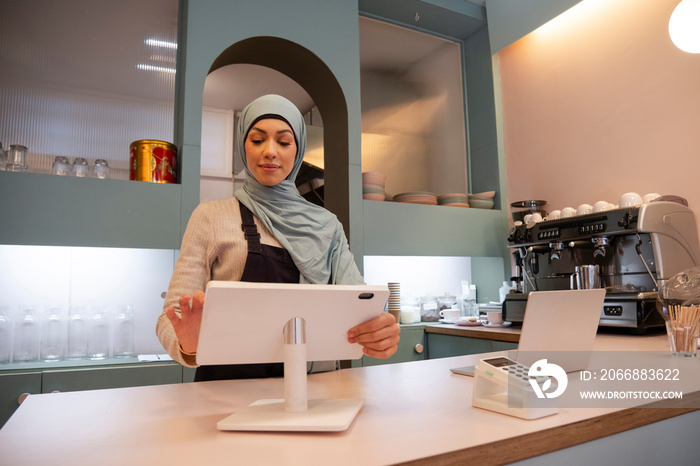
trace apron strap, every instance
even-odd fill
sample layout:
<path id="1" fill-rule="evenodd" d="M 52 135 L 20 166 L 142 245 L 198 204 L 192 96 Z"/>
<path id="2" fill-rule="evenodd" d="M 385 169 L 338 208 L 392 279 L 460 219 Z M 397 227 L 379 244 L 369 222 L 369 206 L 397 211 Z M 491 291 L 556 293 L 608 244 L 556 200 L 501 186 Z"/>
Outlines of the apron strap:
<path id="1" fill-rule="evenodd" d="M 261 238 L 254 221 L 254 217 L 251 211 L 243 204 L 239 201 L 240 210 L 242 219 L 241 226 L 246 240 L 248 244 L 248 249 L 249 253 L 261 254 L 262 250 L 261 244 L 260 240 Z"/>

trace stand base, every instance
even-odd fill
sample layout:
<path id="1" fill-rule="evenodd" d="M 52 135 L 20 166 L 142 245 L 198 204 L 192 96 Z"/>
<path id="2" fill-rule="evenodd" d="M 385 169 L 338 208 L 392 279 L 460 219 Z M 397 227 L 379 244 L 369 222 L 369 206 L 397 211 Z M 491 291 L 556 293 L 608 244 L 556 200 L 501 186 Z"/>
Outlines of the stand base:
<path id="1" fill-rule="evenodd" d="M 362 406 L 364 400 L 358 399 L 331 399 L 309 400 L 307 411 L 295 413 L 286 412 L 284 400 L 271 400 L 259 400 L 222 420 L 217 423 L 217 429 L 225 431 L 257 431 L 334 432 L 347 430 Z"/>

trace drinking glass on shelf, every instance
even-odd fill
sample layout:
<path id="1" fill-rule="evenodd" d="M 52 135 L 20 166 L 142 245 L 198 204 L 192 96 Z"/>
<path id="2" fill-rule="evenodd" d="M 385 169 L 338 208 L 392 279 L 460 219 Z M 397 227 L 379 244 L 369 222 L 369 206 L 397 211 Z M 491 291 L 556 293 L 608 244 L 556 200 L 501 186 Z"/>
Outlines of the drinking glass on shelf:
<path id="1" fill-rule="evenodd" d="M 88 359 L 105 359 L 109 357 L 110 327 L 108 317 L 105 306 L 95 306 L 90 320 L 88 335 Z"/>
<path id="2" fill-rule="evenodd" d="M 64 314 L 63 309 L 59 306 L 49 306 L 41 326 L 41 359 L 44 361 L 58 361 L 63 359 L 65 355 L 67 335 L 64 318 Z"/>
<path id="3" fill-rule="evenodd" d="M 68 342 L 66 356 L 67 359 L 83 359 L 87 357 L 88 339 L 88 324 L 86 320 L 85 308 L 78 306 L 70 308 L 68 323 Z"/>
<path id="4" fill-rule="evenodd" d="M 63 156 L 56 156 L 53 163 L 52 169 L 52 173 L 56 175 L 64 176 L 69 174 L 71 169 L 70 163 L 67 157 Z"/>
<path id="5" fill-rule="evenodd" d="M 22 316 L 15 324 L 13 362 L 31 362 L 38 361 L 40 340 L 40 322 L 37 317 L 34 309 L 30 306 L 22 306 Z"/>
<path id="6" fill-rule="evenodd" d="M 28 150 L 27 147 L 20 145 L 11 145 L 8 154 L 7 154 L 6 171 L 21 172 L 28 172 L 27 154 Z"/>
<path id="7" fill-rule="evenodd" d="M 84 158 L 76 157 L 73 162 L 72 172 L 74 176 L 80 177 L 84 177 L 88 176 L 89 169 L 87 160 Z"/>
<path id="8" fill-rule="evenodd" d="M 103 159 L 96 159 L 93 171 L 95 176 L 99 179 L 104 179 L 109 178 L 109 169 L 108 162 Z"/>

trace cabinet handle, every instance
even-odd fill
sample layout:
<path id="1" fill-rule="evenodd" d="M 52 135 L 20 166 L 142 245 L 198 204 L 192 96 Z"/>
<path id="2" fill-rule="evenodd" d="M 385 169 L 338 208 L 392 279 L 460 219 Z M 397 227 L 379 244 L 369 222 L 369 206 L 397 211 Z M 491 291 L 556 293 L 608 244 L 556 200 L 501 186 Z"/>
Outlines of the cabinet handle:
<path id="1" fill-rule="evenodd" d="M 418 343 L 417 345 L 416 343 L 414 350 L 415 348 L 416 353 L 421 354 L 423 352 L 424 348 L 422 344 Z"/>
<path id="2" fill-rule="evenodd" d="M 29 395 L 30 397 L 30 393 L 22 393 L 18 398 L 18 405 L 21 405 L 25 400 Z"/>

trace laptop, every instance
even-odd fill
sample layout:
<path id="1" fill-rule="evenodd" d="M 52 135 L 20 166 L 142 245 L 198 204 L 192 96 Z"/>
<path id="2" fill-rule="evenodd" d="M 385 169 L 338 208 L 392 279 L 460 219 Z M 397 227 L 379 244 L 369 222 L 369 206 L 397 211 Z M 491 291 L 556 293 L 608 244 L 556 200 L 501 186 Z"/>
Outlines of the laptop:
<path id="1" fill-rule="evenodd" d="M 604 305 L 605 289 L 590 289 L 588 290 L 566 290 L 531 292 L 528 296 L 524 320 L 517 350 L 509 352 L 509 358 L 528 366 L 540 359 L 547 358 L 564 369 L 567 373 L 581 370 L 587 367 L 597 332 L 601 311 Z M 454 373 L 474 376 L 474 365 L 450 369 Z"/>

